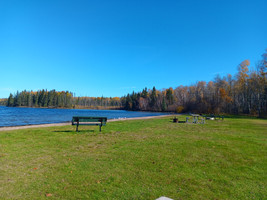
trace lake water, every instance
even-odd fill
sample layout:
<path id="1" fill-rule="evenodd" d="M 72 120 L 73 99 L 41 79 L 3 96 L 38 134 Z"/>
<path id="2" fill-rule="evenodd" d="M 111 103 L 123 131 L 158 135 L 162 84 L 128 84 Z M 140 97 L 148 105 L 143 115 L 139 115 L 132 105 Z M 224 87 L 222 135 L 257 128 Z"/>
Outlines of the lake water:
<path id="1" fill-rule="evenodd" d="M 126 118 L 130 118 L 150 116 L 166 115 L 166 113 L 146 112 L 127 111 L 121 110 L 97 110 L 75 109 L 59 109 L 37 108 L 26 108 L 10 107 L 0 106 L 0 127 L 7 126 L 15 126 L 35 124 L 41 124 L 56 123 L 67 122 L 72 120 L 72 116 L 99 116 L 106 117 L 109 119 Z"/>

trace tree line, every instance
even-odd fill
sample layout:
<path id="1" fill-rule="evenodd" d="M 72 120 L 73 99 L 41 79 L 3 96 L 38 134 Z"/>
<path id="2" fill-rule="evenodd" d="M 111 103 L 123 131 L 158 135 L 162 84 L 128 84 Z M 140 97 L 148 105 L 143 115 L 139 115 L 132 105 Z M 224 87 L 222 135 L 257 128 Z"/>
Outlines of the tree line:
<path id="1" fill-rule="evenodd" d="M 66 91 L 57 91 L 53 90 L 49 91 L 43 89 L 35 92 L 33 91 L 27 91 L 25 90 L 21 92 L 17 92 L 16 94 L 10 94 L 10 95 L 6 102 L 5 102 L 7 106 L 12 107 L 37 107 L 60 108 L 82 108 L 103 109 L 101 108 L 110 109 L 121 109 L 122 105 L 120 99 L 121 98 L 116 97 L 112 98 L 102 97 L 74 97 L 72 92 Z"/>
<path id="2" fill-rule="evenodd" d="M 105 97 L 101 96 L 103 97 L 74 97 L 73 100 L 73 106 L 76 108 L 83 108 L 100 109 L 122 109 L 122 105 L 121 100 L 119 97 Z"/>
<path id="3" fill-rule="evenodd" d="M 122 97 L 74 97 L 72 92 L 66 91 L 59 92 L 54 90 L 49 91 L 45 90 L 40 90 L 36 92 L 30 91 L 25 91 L 19 92 L 10 95 L 6 102 L 7 106 L 47 107 L 62 108 L 80 108 L 103 109 L 122 109 L 136 111 L 176 112 L 179 113 L 185 112 L 208 113 L 248 114 L 250 115 L 267 116 L 267 50 L 262 56 L 262 60 L 253 68 L 249 68 L 250 64 L 249 60 L 245 60 L 238 65 L 238 72 L 233 76 L 230 74 L 222 77 L 217 74 L 213 81 L 207 82 L 201 81 L 189 86 L 179 86 L 174 89 L 170 88 L 158 90 L 154 87 L 151 89 L 144 88 L 141 92 L 133 92 Z"/>
<path id="4" fill-rule="evenodd" d="M 28 107 L 49 107 L 64 108 L 68 108 L 72 107 L 72 103 L 73 95 L 71 92 L 67 91 L 63 91 L 59 92 L 54 90 L 48 91 L 43 89 L 35 92 L 33 91 L 27 91 L 25 90 L 21 92 L 16 91 L 18 92 L 15 94 L 10 94 L 10 95 L 7 101 L 7 106 L 12 107 L 19 107 L 23 106 Z"/>
<path id="5" fill-rule="evenodd" d="M 134 92 L 123 97 L 121 99 L 124 109 L 128 110 L 145 111 L 162 111 L 175 112 L 179 113 L 183 112 L 212 113 L 245 114 L 262 116 L 267 115 L 267 50 L 262 56 L 262 60 L 253 68 L 249 69 L 250 62 L 247 59 L 239 64 L 237 74 L 233 76 L 229 74 L 226 76 L 220 77 L 218 74 L 214 79 L 214 81 L 207 82 L 201 81 L 189 86 L 179 86 L 175 89 L 171 88 L 161 90 L 157 90 L 154 86 L 152 90 L 144 89 L 140 92 Z"/>

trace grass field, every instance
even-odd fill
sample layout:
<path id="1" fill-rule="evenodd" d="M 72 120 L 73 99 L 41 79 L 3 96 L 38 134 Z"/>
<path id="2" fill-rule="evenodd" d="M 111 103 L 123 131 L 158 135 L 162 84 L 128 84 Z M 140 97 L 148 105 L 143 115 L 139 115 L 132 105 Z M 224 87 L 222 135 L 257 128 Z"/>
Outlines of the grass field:
<path id="1" fill-rule="evenodd" d="M 109 122 L 99 134 L 98 127 L 83 127 L 78 134 L 74 131 L 75 127 L 68 126 L 20 130 L 0 132 L 0 199 L 155 199 L 161 196 L 166 196 L 173 199 L 267 199 L 267 120 L 227 118 L 223 121 L 207 121 L 205 125 L 187 124 L 177 124 L 171 123 L 170 116 L 158 119 Z"/>

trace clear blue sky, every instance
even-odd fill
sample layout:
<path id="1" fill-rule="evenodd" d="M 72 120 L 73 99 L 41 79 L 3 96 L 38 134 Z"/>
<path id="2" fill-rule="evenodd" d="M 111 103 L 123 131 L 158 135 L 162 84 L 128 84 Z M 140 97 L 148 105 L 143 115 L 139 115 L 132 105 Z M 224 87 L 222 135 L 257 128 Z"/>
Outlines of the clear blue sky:
<path id="1" fill-rule="evenodd" d="M 52 89 L 73 91 L 77 96 L 121 96 L 134 90 L 139 91 L 145 87 L 151 88 L 154 86 L 158 89 L 188 85 L 201 80 L 208 81 L 213 80 L 216 74 L 224 75 L 228 73 L 235 74 L 239 63 L 246 59 L 250 59 L 252 67 L 259 60 L 267 47 L 267 0 L 248 0 L 172 0 L 167 1 L 147 0 L 81 0 L 74 1 L 62 0 L 38 0 L 24 1 L 1 0 L 0 5 L 0 97 L 8 97 L 9 93 L 24 90 Z"/>

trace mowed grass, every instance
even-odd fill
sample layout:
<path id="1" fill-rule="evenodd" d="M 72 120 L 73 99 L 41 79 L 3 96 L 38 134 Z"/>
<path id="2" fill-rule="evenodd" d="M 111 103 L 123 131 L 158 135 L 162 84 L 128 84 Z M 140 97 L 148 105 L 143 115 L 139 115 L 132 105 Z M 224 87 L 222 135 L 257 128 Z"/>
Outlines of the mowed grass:
<path id="1" fill-rule="evenodd" d="M 0 132 L 0 199 L 154 199 L 164 196 L 174 199 L 266 199 L 267 174 L 267 121 L 256 119 L 226 119 L 222 121 L 207 121 L 205 125 L 171 123 L 170 116 L 158 119 L 109 122 L 99 134 L 98 127 L 82 127 L 79 133 L 75 133 L 75 127 L 70 126 L 28 129 L 21 130 Z"/>

